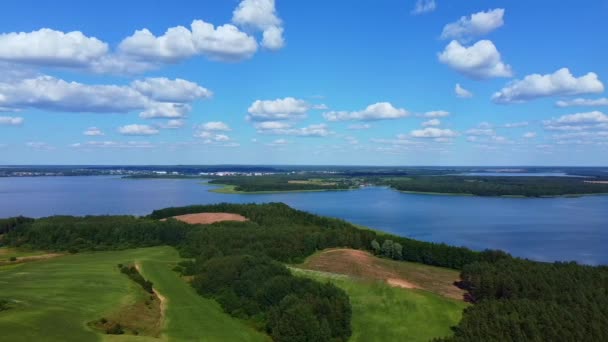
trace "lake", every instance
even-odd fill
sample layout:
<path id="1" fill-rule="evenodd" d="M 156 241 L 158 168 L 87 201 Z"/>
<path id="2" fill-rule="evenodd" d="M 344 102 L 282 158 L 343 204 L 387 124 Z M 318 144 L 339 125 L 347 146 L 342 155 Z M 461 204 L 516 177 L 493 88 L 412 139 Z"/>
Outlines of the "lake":
<path id="1" fill-rule="evenodd" d="M 40 177 L 0 178 L 0 218 L 19 215 L 38 217 L 61 214 L 76 215 L 120 214 L 144 215 L 163 207 L 224 202 L 244 203 L 251 202 L 283 202 L 293 207 L 322 215 L 336 217 L 399 235 L 427 241 L 440 242 L 477 249 L 491 248 L 505 250 L 515 255 L 542 261 L 575 261 L 588 264 L 608 264 L 608 196 L 588 196 L 576 198 L 552 198 L 534 199 L 406 194 L 380 187 L 373 187 L 350 191 L 288 193 L 276 194 L 221 194 L 209 192 L 215 186 L 204 184 L 199 180 L 159 179 L 138 180 L 107 176 L 91 177 Z"/>

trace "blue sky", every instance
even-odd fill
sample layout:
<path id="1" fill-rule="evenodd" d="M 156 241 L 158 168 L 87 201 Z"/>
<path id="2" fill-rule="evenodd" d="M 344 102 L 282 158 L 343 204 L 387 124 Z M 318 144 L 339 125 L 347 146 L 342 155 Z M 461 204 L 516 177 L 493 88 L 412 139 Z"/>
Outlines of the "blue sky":
<path id="1" fill-rule="evenodd" d="M 344 164 L 371 165 L 608 165 L 608 96 L 605 91 L 608 74 L 608 47 L 603 38 L 608 32 L 608 1 L 587 1 L 583 7 L 576 1 L 455 1 L 439 0 L 315 1 L 260 0 L 123 2 L 17 1 L 5 1 L 0 16 L 0 164 Z"/>

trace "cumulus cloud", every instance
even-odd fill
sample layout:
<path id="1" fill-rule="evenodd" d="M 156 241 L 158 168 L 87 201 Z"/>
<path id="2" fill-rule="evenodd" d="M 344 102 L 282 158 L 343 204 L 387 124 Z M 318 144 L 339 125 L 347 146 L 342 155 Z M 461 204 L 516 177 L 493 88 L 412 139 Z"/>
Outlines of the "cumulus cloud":
<path id="1" fill-rule="evenodd" d="M 556 106 L 558 107 L 562 107 L 585 106 L 608 106 L 608 98 L 589 99 L 581 98 L 575 98 L 577 99 L 569 100 L 561 100 L 556 102 Z"/>
<path id="2" fill-rule="evenodd" d="M 163 77 L 159 78 L 147 78 L 143 80 L 137 80 L 131 83 L 131 87 L 146 96 L 153 100 L 163 102 L 175 102 L 182 103 L 196 101 L 194 100 L 208 98 L 212 96 L 212 92 L 207 89 L 202 87 L 196 83 L 178 78 L 173 80 Z"/>
<path id="3" fill-rule="evenodd" d="M 90 127 L 84 131 L 83 134 L 87 136 L 103 136 L 104 134 L 102 130 L 96 127 Z"/>
<path id="4" fill-rule="evenodd" d="M 271 121 L 256 123 L 255 126 L 258 133 L 272 135 L 284 135 L 306 137 L 324 137 L 333 133 L 326 124 L 315 124 L 304 127 L 298 128 L 287 122 Z"/>
<path id="5" fill-rule="evenodd" d="M 30 148 L 37 150 L 46 150 L 46 151 L 55 149 L 55 147 L 45 142 L 40 142 L 34 141 L 32 142 L 26 142 L 25 145 Z"/>
<path id="6" fill-rule="evenodd" d="M 544 122 L 546 124 L 564 125 L 581 124 L 593 124 L 608 123 L 608 115 L 605 114 L 599 111 L 591 111 L 593 112 L 576 113 L 574 114 L 564 115 L 556 119 L 549 120 Z"/>
<path id="7" fill-rule="evenodd" d="M 496 135 L 496 132 L 491 128 L 473 128 L 468 130 L 464 133 L 470 136 L 492 136 Z"/>
<path id="8" fill-rule="evenodd" d="M 329 121 L 345 121 L 356 120 L 365 121 L 386 120 L 403 118 L 410 114 L 407 110 L 394 107 L 390 102 L 380 102 L 367 106 L 364 110 L 351 112 L 345 111 L 331 111 L 323 114 L 324 118 Z"/>
<path id="9" fill-rule="evenodd" d="M 435 0 L 417 0 L 414 8 L 411 12 L 412 14 L 417 15 L 422 14 L 429 13 L 435 10 L 437 6 Z"/>
<path id="10" fill-rule="evenodd" d="M 263 31 L 263 35 L 262 46 L 272 50 L 277 50 L 283 47 L 285 43 L 283 35 L 283 31 L 282 22 L 276 11 L 274 0 L 243 0 L 233 12 L 232 23 L 246 27 L 251 27 Z"/>
<path id="11" fill-rule="evenodd" d="M 493 43 L 489 40 L 481 40 L 468 47 L 461 45 L 458 41 L 453 40 L 445 47 L 444 51 L 438 54 L 438 58 L 440 62 L 445 64 L 464 75 L 473 79 L 484 79 L 496 77 L 512 77 L 511 67 L 503 62 L 500 54 Z"/>
<path id="12" fill-rule="evenodd" d="M 290 143 L 288 140 L 284 139 L 277 139 L 271 142 L 266 144 L 267 146 L 276 147 L 281 147 L 286 145 Z"/>
<path id="13" fill-rule="evenodd" d="M 410 136 L 416 138 L 453 138 L 458 136 L 458 132 L 448 129 L 443 129 L 431 127 L 429 127 L 422 129 L 418 130 L 414 130 L 410 132 Z"/>
<path id="14" fill-rule="evenodd" d="M 0 60 L 12 62 L 45 66 L 74 67 L 79 67 L 87 65 L 107 54 L 109 49 L 107 44 L 94 37 L 87 37 L 82 32 L 76 31 L 66 33 L 46 28 L 30 32 L 18 32 L 0 34 Z"/>
<path id="15" fill-rule="evenodd" d="M 459 83 L 457 83 L 454 90 L 457 97 L 462 98 L 471 98 L 473 97 L 473 93 L 470 91 L 461 86 Z"/>
<path id="16" fill-rule="evenodd" d="M 187 103 L 161 102 L 167 100 L 188 102 L 208 97 L 210 92 L 194 83 L 183 80 L 153 79 L 147 79 L 133 82 L 130 86 L 106 85 L 88 85 L 76 82 L 69 82 L 49 76 L 40 76 L 13 82 L 0 82 L 0 111 L 17 111 L 27 109 L 34 109 L 64 112 L 113 113 L 125 113 L 133 111 L 139 111 L 142 118 L 182 118 L 191 110 L 191 106 Z"/>
<path id="17" fill-rule="evenodd" d="M 551 74 L 542 75 L 538 74 L 527 75 L 523 80 L 517 80 L 509 84 L 504 88 L 493 95 L 492 100 L 496 103 L 504 104 L 525 102 L 531 100 L 544 97 L 598 93 L 604 92 L 604 87 L 602 83 L 598 78 L 597 74 L 590 72 L 585 75 L 578 77 L 573 76 L 568 68 L 562 68 Z"/>
<path id="18" fill-rule="evenodd" d="M 257 50 L 257 42 L 253 37 L 239 30 L 236 26 L 229 24 L 215 26 L 202 20 L 194 20 L 191 24 L 190 29 L 180 26 L 170 28 L 162 35 L 157 37 L 147 29 L 138 30 L 132 35 L 124 39 L 118 46 L 119 53 L 140 59 L 165 63 L 174 63 L 198 55 L 203 55 L 213 60 L 226 61 L 237 61 L 251 57 Z"/>
<path id="19" fill-rule="evenodd" d="M 421 116 L 428 118 L 437 118 L 446 117 L 450 115 L 451 114 L 447 111 L 439 110 L 435 111 L 430 111 L 426 112 Z"/>
<path id="20" fill-rule="evenodd" d="M 423 128 L 424 127 L 435 126 L 439 126 L 441 123 L 442 122 L 438 119 L 433 119 L 426 121 L 422 123 Z"/>
<path id="21" fill-rule="evenodd" d="M 226 123 L 218 121 L 213 121 L 215 122 L 209 122 L 205 123 L 200 126 L 201 129 L 207 131 L 229 131 L 232 129 Z"/>
<path id="22" fill-rule="evenodd" d="M 143 148 L 147 149 L 152 148 L 157 146 L 149 142 L 143 141 L 129 141 L 125 142 L 113 141 L 88 141 L 83 143 L 75 143 L 70 145 L 70 147 L 82 149 L 97 148 L 107 148 L 130 149 L 136 149 Z"/>
<path id="23" fill-rule="evenodd" d="M 473 14 L 469 17 L 463 16 L 457 21 L 446 25 L 443 29 L 441 36 L 442 39 L 454 39 L 465 40 L 472 37 L 484 35 L 489 33 L 500 27 L 504 24 L 503 18 L 505 9 L 499 8 L 491 10 L 478 12 Z"/>
<path id="24" fill-rule="evenodd" d="M 129 124 L 131 125 L 127 125 L 119 127 L 118 130 L 120 134 L 134 136 L 144 136 L 155 135 L 159 133 L 159 130 L 151 126 L 147 125 L 133 124 Z"/>
<path id="25" fill-rule="evenodd" d="M 527 139 L 531 139 L 536 138 L 537 134 L 536 132 L 527 132 L 523 134 L 523 138 Z"/>
<path id="26" fill-rule="evenodd" d="M 162 123 L 158 125 L 159 128 L 168 129 L 177 129 L 183 127 L 185 124 L 185 120 L 181 119 L 170 119 L 172 120 L 168 120 L 166 123 Z"/>
<path id="27" fill-rule="evenodd" d="M 268 100 L 257 100 L 251 104 L 248 110 L 248 119 L 255 121 L 264 121 L 285 120 L 300 119 L 306 117 L 306 112 L 310 109 L 310 105 L 305 101 L 291 97 L 287 97 L 282 99 Z"/>
<path id="28" fill-rule="evenodd" d="M 24 121 L 25 120 L 21 117 L 4 116 L 0 116 L 0 125 L 17 126 L 22 125 Z"/>
<path id="29" fill-rule="evenodd" d="M 516 128 L 525 127 L 529 125 L 529 122 L 515 122 L 513 123 L 507 123 L 502 126 L 502 127 L 507 128 Z"/>

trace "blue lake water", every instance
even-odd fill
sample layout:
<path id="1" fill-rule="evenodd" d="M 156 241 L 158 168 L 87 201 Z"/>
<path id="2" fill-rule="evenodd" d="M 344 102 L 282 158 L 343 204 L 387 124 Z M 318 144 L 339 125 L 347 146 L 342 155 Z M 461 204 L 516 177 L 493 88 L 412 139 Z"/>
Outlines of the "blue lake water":
<path id="1" fill-rule="evenodd" d="M 589 264 L 608 264 L 608 196 L 590 196 L 575 198 L 556 198 L 534 199 L 422 195 L 401 193 L 385 188 L 376 187 L 350 191 L 268 194 L 220 194 L 209 192 L 214 186 L 202 184 L 200 180 L 176 180 L 166 179 L 144 180 L 126 180 L 116 177 L 26 177 L 22 178 L 0 178 L 0 217 L 21 215 L 38 217 L 61 214 L 78 215 L 119 214 L 145 215 L 156 209 L 172 206 L 226 202 L 244 203 L 249 202 L 283 202 L 295 208 L 327 216 L 336 217 L 392 233 L 427 241 L 441 242 L 478 249 L 492 248 L 505 250 L 515 255 L 543 261 L 572 260 Z"/>

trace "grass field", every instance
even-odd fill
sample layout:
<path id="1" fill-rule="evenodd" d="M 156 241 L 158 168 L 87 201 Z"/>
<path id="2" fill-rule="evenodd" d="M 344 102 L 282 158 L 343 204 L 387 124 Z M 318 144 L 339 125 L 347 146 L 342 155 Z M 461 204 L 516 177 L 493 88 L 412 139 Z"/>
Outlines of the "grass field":
<path id="1" fill-rule="evenodd" d="M 317 271 L 292 268 L 294 273 L 321 281 L 328 281 L 341 288 L 349 295 L 353 311 L 352 322 L 353 333 L 350 341 L 356 342 L 385 341 L 428 341 L 434 338 L 448 336 L 452 333 L 449 327 L 457 325 L 461 317 L 463 309 L 467 306 L 464 302 L 443 297 L 426 291 L 405 289 L 392 287 L 380 281 L 369 280 Z"/>
<path id="2" fill-rule="evenodd" d="M 134 303 L 142 289 L 118 271 L 117 264 L 140 263 L 144 277 L 152 281 L 156 290 L 166 298 L 166 308 L 161 340 L 178 341 L 265 341 L 269 338 L 224 313 L 217 303 L 197 295 L 192 288 L 170 269 L 180 258 L 172 247 L 156 247 L 121 251 L 86 253 L 62 256 L 54 258 L 0 267 L 0 298 L 10 300 L 12 309 L 0 312 L 0 341 L 94 341 L 98 340 L 115 341 L 159 341 L 153 338 L 128 335 L 117 336 L 100 334 L 88 327 L 87 323 L 112 314 L 124 306 Z"/>

